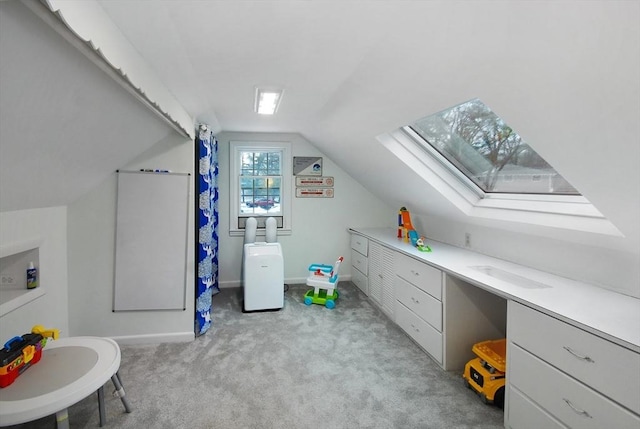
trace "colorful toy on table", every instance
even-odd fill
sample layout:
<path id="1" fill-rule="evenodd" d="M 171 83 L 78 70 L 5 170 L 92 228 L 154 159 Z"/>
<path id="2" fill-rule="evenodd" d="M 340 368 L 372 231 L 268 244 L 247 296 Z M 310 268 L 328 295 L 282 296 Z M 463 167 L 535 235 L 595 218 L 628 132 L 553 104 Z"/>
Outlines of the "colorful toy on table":
<path id="1" fill-rule="evenodd" d="M 41 358 L 42 354 L 42 350 L 45 346 L 48 338 L 58 339 L 60 332 L 56 329 L 46 329 L 41 325 L 35 325 L 30 333 L 15 337 L 6 342 L 3 349 L 0 352 L 0 388 L 6 387 L 12 384 L 19 375 L 31 366 L 37 363 Z"/>
<path id="2" fill-rule="evenodd" d="M 429 246 L 425 244 L 425 237 L 420 236 L 414 228 L 411 222 L 410 214 L 406 207 L 401 207 L 398 216 L 398 235 L 397 237 L 402 239 L 406 242 L 410 242 L 414 246 L 420 251 L 425 252 L 432 252 Z"/>
<path id="3" fill-rule="evenodd" d="M 312 286 L 315 288 L 306 292 L 304 300 L 306 305 L 317 304 L 323 305 L 332 310 L 335 306 L 335 302 L 339 296 L 337 288 L 339 278 L 338 273 L 340 265 L 343 260 L 341 255 L 333 266 L 324 264 L 313 264 L 308 267 L 309 275 L 306 282 L 307 286 Z"/>

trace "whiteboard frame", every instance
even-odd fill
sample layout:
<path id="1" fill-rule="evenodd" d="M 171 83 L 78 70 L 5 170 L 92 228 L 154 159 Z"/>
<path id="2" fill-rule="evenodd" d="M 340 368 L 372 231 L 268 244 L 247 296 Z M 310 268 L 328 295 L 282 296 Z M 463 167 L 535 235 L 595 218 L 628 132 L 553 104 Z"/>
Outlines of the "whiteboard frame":
<path id="1" fill-rule="evenodd" d="M 191 173 L 128 171 L 117 170 L 116 234 L 115 238 L 113 312 L 130 311 L 186 310 L 188 245 Z"/>

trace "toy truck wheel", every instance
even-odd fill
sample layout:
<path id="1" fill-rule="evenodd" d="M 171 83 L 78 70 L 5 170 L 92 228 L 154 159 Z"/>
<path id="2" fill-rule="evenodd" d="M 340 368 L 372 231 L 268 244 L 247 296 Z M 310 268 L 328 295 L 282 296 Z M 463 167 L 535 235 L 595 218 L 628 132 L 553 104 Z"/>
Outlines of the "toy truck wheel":
<path id="1" fill-rule="evenodd" d="M 304 303 L 307 305 L 311 305 L 312 303 L 312 298 L 307 296 L 306 298 L 305 296 Z"/>
<path id="2" fill-rule="evenodd" d="M 505 387 L 503 386 L 498 389 L 495 394 L 494 399 L 494 404 L 500 408 L 504 408 Z"/>
<path id="3" fill-rule="evenodd" d="M 329 299 L 328 299 L 325 304 L 325 306 L 329 309 L 333 309 L 335 306 L 335 302 L 333 300 Z"/>
<path id="4" fill-rule="evenodd" d="M 487 398 L 485 393 L 480 393 L 480 397 L 481 401 L 485 404 L 489 404 L 490 402 Z"/>

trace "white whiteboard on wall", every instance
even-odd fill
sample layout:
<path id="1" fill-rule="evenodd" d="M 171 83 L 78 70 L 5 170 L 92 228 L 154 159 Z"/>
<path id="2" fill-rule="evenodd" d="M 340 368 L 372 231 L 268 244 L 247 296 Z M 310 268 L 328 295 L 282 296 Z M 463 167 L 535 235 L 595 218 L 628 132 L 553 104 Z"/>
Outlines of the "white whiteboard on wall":
<path id="1" fill-rule="evenodd" d="M 186 276 L 190 174 L 118 171 L 115 258 L 115 274 L 113 311 L 150 310 L 184 310 L 186 302 Z"/>

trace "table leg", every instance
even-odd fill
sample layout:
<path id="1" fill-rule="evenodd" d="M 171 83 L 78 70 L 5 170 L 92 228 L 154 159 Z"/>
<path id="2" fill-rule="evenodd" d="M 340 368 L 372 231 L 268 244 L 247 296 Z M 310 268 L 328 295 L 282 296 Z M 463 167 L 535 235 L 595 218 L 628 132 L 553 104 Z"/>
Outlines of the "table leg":
<path id="1" fill-rule="evenodd" d="M 114 385 L 116 390 L 114 394 L 120 398 L 127 413 L 131 413 L 131 408 L 129 403 L 126 397 L 126 394 L 119 377 L 118 373 L 116 372 L 111 379 Z"/>
<path id="2" fill-rule="evenodd" d="M 56 425 L 57 429 L 69 429 L 68 414 L 67 408 L 62 410 L 58 411 L 56 414 Z"/>
<path id="3" fill-rule="evenodd" d="M 104 394 L 104 386 L 102 386 L 97 390 L 98 395 L 99 415 L 99 426 L 102 427 L 105 423 L 106 425 L 105 405 Z"/>

